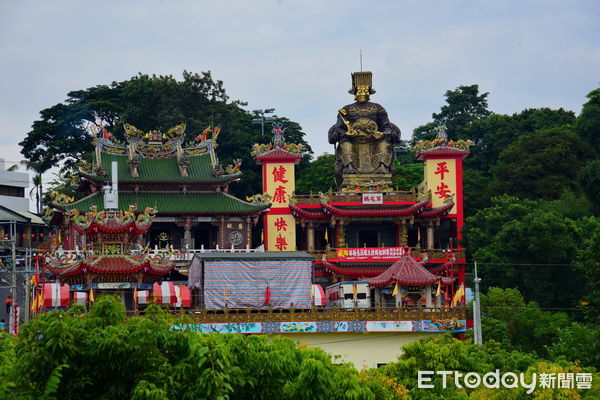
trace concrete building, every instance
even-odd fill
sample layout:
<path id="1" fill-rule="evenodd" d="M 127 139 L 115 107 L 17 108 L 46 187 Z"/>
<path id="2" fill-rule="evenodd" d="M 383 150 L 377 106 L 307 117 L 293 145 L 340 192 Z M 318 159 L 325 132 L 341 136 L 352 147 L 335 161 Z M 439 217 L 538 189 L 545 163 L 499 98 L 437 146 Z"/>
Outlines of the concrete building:
<path id="1" fill-rule="evenodd" d="M 28 173 L 24 172 L 8 171 L 6 163 L 4 159 L 0 158 L 0 205 L 8 208 L 14 211 L 29 211 L 29 199 L 25 196 L 25 192 L 29 185 L 30 178 Z"/>

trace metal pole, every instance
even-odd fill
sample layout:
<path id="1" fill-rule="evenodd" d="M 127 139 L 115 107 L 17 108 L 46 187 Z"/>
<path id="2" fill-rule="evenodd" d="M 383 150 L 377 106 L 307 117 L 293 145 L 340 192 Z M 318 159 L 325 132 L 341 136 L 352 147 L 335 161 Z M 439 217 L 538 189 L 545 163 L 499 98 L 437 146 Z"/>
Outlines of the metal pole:
<path id="1" fill-rule="evenodd" d="M 12 272 L 12 290 L 13 306 L 17 301 L 17 276 L 16 253 L 16 223 L 17 222 L 13 221 L 10 226 L 11 232 L 11 239 L 12 237 L 11 246 Z"/>
<path id="2" fill-rule="evenodd" d="M 474 265 L 474 286 L 475 290 L 473 306 L 474 332 L 474 343 L 482 345 L 481 319 L 480 308 L 479 286 L 481 279 L 477 276 L 477 264 L 475 260 Z"/>
<path id="3" fill-rule="evenodd" d="M 24 323 L 28 322 L 30 318 L 30 280 L 31 274 L 27 272 L 24 274 L 25 282 L 25 302 L 24 300 L 25 307 L 23 319 Z M 31 256 L 32 248 L 27 248 L 25 258 L 26 271 L 31 271 Z"/>

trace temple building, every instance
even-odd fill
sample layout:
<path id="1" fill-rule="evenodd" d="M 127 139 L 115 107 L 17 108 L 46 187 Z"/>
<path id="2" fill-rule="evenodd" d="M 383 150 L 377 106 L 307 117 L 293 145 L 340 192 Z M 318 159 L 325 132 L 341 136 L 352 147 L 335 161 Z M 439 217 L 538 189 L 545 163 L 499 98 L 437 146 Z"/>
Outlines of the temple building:
<path id="1" fill-rule="evenodd" d="M 125 124 L 126 140 L 122 143 L 101 128 L 95 133 L 93 162 L 82 162 L 77 179 L 84 197 L 77 201 L 64 195 L 54 194 L 53 210 L 46 214 L 61 232 L 47 258 L 48 269 L 58 280 L 43 292 L 69 293 L 59 285 L 70 284 L 71 300 L 90 298 L 96 289 L 118 289 L 128 309 L 135 311 L 151 300 L 171 307 L 192 308 L 191 323 L 175 328 L 201 332 L 228 332 L 248 334 L 284 334 L 309 345 L 313 344 L 356 364 L 373 366 L 393 360 L 401 344 L 438 332 L 466 332 L 465 289 L 465 255 L 460 243 L 463 217 L 462 160 L 470 154 L 468 141 L 448 141 L 443 123 L 439 123 L 435 140 L 420 142 L 413 148 L 416 158 L 424 163 L 423 183 L 407 192 L 393 189 L 394 145 L 400 141 L 400 129 L 390 121 L 385 107 L 369 101 L 374 91 L 371 72 L 355 72 L 350 91 L 356 101 L 338 110 L 336 123 L 328 130 L 328 140 L 336 146 L 334 175 L 337 187 L 321 194 L 295 195 L 295 168 L 302 156 L 303 146 L 285 141 L 285 127 L 274 122 L 272 142 L 254 145 L 251 154 L 262 169 L 263 194 L 249 195 L 246 202 L 228 194 L 229 186 L 241 178 L 240 162 L 222 168 L 216 154 L 218 130 L 210 128 L 184 144 L 185 127 L 180 125 L 165 132 L 145 132 Z M 369 333 L 362 346 L 335 345 Z M 252 243 L 252 230 L 260 220 L 262 243 Z"/>
<path id="2" fill-rule="evenodd" d="M 315 282 L 326 286 L 336 282 L 375 278 L 393 267 L 394 263 L 406 256 L 422 264 L 419 269 L 444 279 L 444 301 L 448 302 L 459 286 L 463 284 L 465 255 L 459 243 L 463 221 L 462 161 L 469 153 L 469 143 L 464 141 L 448 142 L 443 123 L 438 126 L 436 140 L 419 142 L 414 149 L 417 159 L 424 162 L 424 178 L 419 187 L 409 191 L 400 191 L 392 189 L 393 159 L 393 144 L 399 141 L 400 129 L 391 122 L 384 107 L 368 100 L 373 92 L 371 72 L 357 72 L 352 75 L 352 87 L 349 92 L 355 96 L 356 103 L 345 106 L 338 111 L 336 124 L 331 127 L 328 134 L 330 142 L 337 145 L 335 171 L 337 190 L 315 195 L 298 195 L 278 196 L 277 190 L 293 193 L 294 155 L 281 147 L 267 148 L 255 147 L 254 154 L 258 162 L 263 164 L 264 191 L 272 198 L 272 207 L 265 216 L 265 238 L 285 236 L 287 248 L 278 247 L 274 239 L 269 239 L 265 246 L 272 251 L 306 251 L 315 257 Z M 383 296 L 380 304 L 395 304 L 390 286 L 378 292 Z M 283 222 L 287 228 L 284 233 L 281 228 Z M 289 240 L 295 241 L 292 247 Z"/>
<path id="3" fill-rule="evenodd" d="M 127 210 L 130 205 L 136 205 L 138 209 L 155 208 L 157 212 L 150 229 L 143 233 L 140 241 L 149 247 L 182 249 L 227 248 L 243 249 L 252 247 L 252 229 L 258 218 L 270 205 L 265 202 L 249 203 L 228 194 L 229 185 L 239 180 L 241 175 L 240 162 L 224 167 L 219 163 L 215 150 L 217 146 L 218 128 L 209 128 L 202 134 L 195 137 L 188 145 L 184 147 L 185 125 L 179 125 L 164 133 L 152 131 L 146 133 L 126 123 L 126 143 L 119 142 L 110 133 L 100 130 L 94 141 L 95 149 L 93 163 L 82 162 L 79 171 L 79 190 L 87 194 L 79 201 L 55 198 L 54 213 L 51 224 L 58 226 L 65 232 L 62 245 L 65 250 L 74 249 L 77 244 L 81 247 L 81 235 L 64 215 L 72 209 L 84 214 L 92 207 L 105 208 L 104 195 L 109 190 L 119 194 L 114 209 Z M 206 136 L 212 132 L 212 139 Z"/>

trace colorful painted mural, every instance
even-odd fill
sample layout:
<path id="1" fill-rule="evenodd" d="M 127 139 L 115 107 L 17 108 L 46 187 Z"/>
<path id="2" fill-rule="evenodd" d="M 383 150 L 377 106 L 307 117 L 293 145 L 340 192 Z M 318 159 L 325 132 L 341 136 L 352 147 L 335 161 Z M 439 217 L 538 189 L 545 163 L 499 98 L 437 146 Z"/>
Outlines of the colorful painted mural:
<path id="1" fill-rule="evenodd" d="M 263 334 L 309 333 L 386 332 L 466 332 L 466 320 L 451 319 L 453 320 L 430 320 L 408 321 L 329 321 L 275 322 L 233 323 L 218 323 L 184 324 L 174 326 L 173 329 L 204 333 L 209 333 L 213 332 L 224 333 Z"/>

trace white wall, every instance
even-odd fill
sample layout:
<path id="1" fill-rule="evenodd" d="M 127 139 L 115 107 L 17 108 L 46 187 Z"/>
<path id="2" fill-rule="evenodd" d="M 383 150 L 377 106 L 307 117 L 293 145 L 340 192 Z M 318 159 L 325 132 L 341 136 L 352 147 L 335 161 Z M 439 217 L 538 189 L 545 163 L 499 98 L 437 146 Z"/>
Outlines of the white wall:
<path id="1" fill-rule="evenodd" d="M 397 357 L 401 352 L 402 345 L 433 335 L 439 335 L 439 333 L 405 332 L 374 332 L 370 333 L 307 333 L 301 334 L 292 333 L 281 335 L 309 346 L 318 346 L 331 355 L 339 355 L 341 361 L 348 362 L 352 362 L 357 369 L 372 368 L 376 368 L 378 364 L 384 364 L 397 361 Z"/>
<path id="2" fill-rule="evenodd" d="M 27 196 L 30 180 L 30 175 L 26 172 L 14 172 L 5 170 L 6 165 L 4 160 L 0 158 L 0 185 L 24 188 L 24 194 Z M 17 211 L 29 211 L 29 197 L 18 197 L 0 195 L 0 205 L 4 206 Z"/>
<path id="3" fill-rule="evenodd" d="M 18 187 L 28 188 L 30 179 L 28 173 L 24 172 L 13 172 L 4 170 L 0 170 L 0 184 L 3 185 Z"/>
<path id="4" fill-rule="evenodd" d="M 24 197 L 4 196 L 0 195 L 0 205 L 4 206 L 12 210 L 17 211 L 29 211 L 29 198 Z"/>

